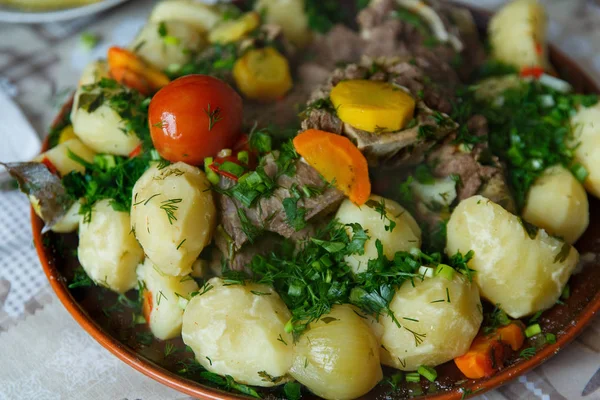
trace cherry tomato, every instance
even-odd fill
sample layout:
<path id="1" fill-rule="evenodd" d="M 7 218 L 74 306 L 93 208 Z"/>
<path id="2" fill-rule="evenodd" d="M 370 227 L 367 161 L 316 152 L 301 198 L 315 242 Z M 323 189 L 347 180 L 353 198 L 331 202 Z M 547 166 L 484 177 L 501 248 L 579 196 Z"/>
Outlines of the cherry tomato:
<path id="1" fill-rule="evenodd" d="M 219 79 L 204 75 L 188 75 L 172 82 L 158 91 L 151 101 L 148 116 L 152 141 L 159 154 L 164 158 L 172 162 L 182 161 L 192 165 L 201 165 L 205 157 L 214 156 L 222 149 L 233 147 L 241 133 L 243 110 L 242 100 L 235 90 Z"/>

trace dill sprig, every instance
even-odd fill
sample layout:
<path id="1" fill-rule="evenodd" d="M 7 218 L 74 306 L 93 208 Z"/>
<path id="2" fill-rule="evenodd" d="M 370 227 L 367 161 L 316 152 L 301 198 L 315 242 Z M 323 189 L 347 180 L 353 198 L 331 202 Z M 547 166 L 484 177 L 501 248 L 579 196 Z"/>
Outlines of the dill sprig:
<path id="1" fill-rule="evenodd" d="M 177 219 L 175 215 L 175 211 L 177 211 L 179 207 L 177 204 L 182 202 L 182 198 L 172 198 L 174 199 L 170 199 L 162 201 L 160 207 L 163 211 L 164 210 L 171 225 L 173 224 L 173 221 L 177 221 Z"/>

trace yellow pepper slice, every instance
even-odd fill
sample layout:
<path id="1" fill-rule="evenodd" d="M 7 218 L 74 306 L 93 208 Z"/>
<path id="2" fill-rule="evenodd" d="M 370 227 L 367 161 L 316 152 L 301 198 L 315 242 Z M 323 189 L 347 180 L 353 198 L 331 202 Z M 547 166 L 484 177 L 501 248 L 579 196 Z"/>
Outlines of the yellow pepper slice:
<path id="1" fill-rule="evenodd" d="M 68 125 L 62 129 L 59 135 L 58 144 L 61 144 L 69 140 L 78 138 L 77 137 L 73 129 L 72 125 Z"/>
<path id="2" fill-rule="evenodd" d="M 330 98 L 337 111 L 338 117 L 344 122 L 355 128 L 374 133 L 392 132 L 402 129 L 413 117 L 415 106 L 415 101 L 411 95 L 390 83 L 366 80 L 347 80 L 339 83 L 333 88 L 330 94 Z"/>
<path id="3" fill-rule="evenodd" d="M 257 28 L 260 23 L 260 18 L 257 12 L 249 12 L 235 20 L 225 21 L 214 28 L 209 34 L 208 38 L 210 43 L 217 43 L 224 44 L 237 41 Z"/>
<path id="4" fill-rule="evenodd" d="M 236 62 L 233 69 L 233 74 L 236 84 L 239 89 L 247 98 L 264 102 L 276 100 L 284 96 L 291 88 L 293 84 L 287 59 L 275 49 L 271 47 L 260 49 L 253 49 L 248 51 L 239 59 Z"/>

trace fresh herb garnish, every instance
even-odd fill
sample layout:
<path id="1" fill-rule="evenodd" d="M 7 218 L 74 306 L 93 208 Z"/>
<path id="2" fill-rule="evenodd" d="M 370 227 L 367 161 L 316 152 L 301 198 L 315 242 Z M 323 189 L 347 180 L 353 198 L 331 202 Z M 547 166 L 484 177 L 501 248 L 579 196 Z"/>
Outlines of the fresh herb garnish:
<path id="1" fill-rule="evenodd" d="M 381 198 L 379 202 L 371 199 L 366 202 L 365 205 L 371 208 L 375 211 L 380 214 L 381 218 L 383 221 L 387 220 L 388 224 L 384 226 L 385 231 L 393 232 L 394 229 L 397 225 L 395 221 L 388 216 L 388 213 L 386 208 L 385 199 Z"/>
<path id="2" fill-rule="evenodd" d="M 208 130 L 211 131 L 215 124 L 222 120 L 223 118 L 220 107 L 217 107 L 211 110 L 211 105 L 212 104 L 208 103 L 207 108 L 203 110 L 208 117 Z"/>
<path id="3" fill-rule="evenodd" d="M 177 204 L 182 202 L 182 198 L 173 198 L 175 199 L 170 199 L 162 201 L 160 207 L 163 211 L 164 210 L 167 216 L 170 225 L 174 224 L 173 223 L 173 221 L 177 221 L 177 217 L 175 216 L 175 212 L 177 211 L 179 207 Z"/>

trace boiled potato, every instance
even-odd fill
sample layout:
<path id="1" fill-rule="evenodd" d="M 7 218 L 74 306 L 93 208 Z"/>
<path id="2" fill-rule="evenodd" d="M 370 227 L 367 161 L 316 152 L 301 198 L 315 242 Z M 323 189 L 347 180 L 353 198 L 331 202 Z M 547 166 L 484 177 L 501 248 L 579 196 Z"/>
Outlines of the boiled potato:
<path id="1" fill-rule="evenodd" d="M 215 225 L 216 211 L 209 182 L 201 169 L 179 162 L 160 169 L 156 165 L 146 171 L 134 185 L 131 213 L 131 226 L 145 253 L 164 274 L 175 276 L 186 275 L 190 273 L 194 262 L 204 247 L 210 242 Z"/>
<path id="2" fill-rule="evenodd" d="M 505 6 L 492 17 L 489 26 L 489 38 L 492 49 L 492 57 L 497 60 L 520 69 L 524 67 L 537 67 L 548 68 L 549 64 L 547 56 L 546 31 L 547 19 L 544 9 L 536 0 L 515 0 Z"/>
<path id="3" fill-rule="evenodd" d="M 149 18 L 150 22 L 172 21 L 177 22 L 182 22 L 192 26 L 200 32 L 205 32 L 211 30 L 216 24 L 222 20 L 222 15 L 217 8 L 192 0 L 170 0 L 160 2 L 155 6 Z"/>
<path id="4" fill-rule="evenodd" d="M 451 280 L 440 275 L 414 280 L 414 287 L 408 280 L 398 289 L 389 307 L 402 327 L 399 327 L 388 314 L 380 319 L 383 329 L 381 355 L 383 363 L 402 370 L 414 371 L 421 365 L 435 367 L 465 353 L 479 330 L 483 317 L 478 287 L 456 271 Z"/>
<path id="5" fill-rule="evenodd" d="M 589 223 L 589 208 L 587 195 L 583 186 L 573 175 L 570 171 L 561 166 L 557 165 L 546 170 L 534 183 L 529 190 L 522 214 L 523 218 L 534 225 L 544 229 L 549 233 L 562 238 L 568 243 L 573 244 L 583 234 Z"/>
<path id="6" fill-rule="evenodd" d="M 412 192 L 420 202 L 430 206 L 434 205 L 449 206 L 453 203 L 457 196 L 456 185 L 456 181 L 450 177 L 443 178 L 435 178 L 433 182 L 425 184 L 414 180 L 411 185 Z"/>
<path id="7" fill-rule="evenodd" d="M 343 201 L 335 217 L 343 224 L 359 223 L 368 233 L 370 239 L 365 242 L 364 255 L 355 254 L 346 256 L 345 260 L 355 273 L 364 272 L 367 268 L 368 260 L 377 258 L 376 239 L 380 240 L 383 246 L 383 252 L 387 258 L 392 259 L 397 251 L 408 251 L 414 247 L 419 248 L 421 244 L 421 231 L 415 220 L 404 208 L 394 201 L 372 194 L 366 204 L 358 206 L 349 200 Z M 348 234 L 352 236 L 352 229 L 347 227 Z M 383 206 L 384 213 L 375 208 Z"/>
<path id="8" fill-rule="evenodd" d="M 95 152 L 90 149 L 86 146 L 78 139 L 74 138 L 62 143 L 39 155 L 33 161 L 43 162 L 46 160 L 50 162 L 56 169 L 60 176 L 64 176 L 73 171 L 84 173 L 85 167 L 78 162 L 72 159 L 69 155 L 69 151 L 73 153 L 88 162 L 93 163 Z"/>
<path id="9" fill-rule="evenodd" d="M 143 252 L 131 231 L 129 215 L 125 212 L 114 211 L 109 200 L 105 199 L 94 204 L 90 220 L 86 221 L 85 216 L 81 216 L 79 232 L 78 258 L 86 273 L 95 283 L 119 293 L 123 293 L 135 287 L 137 283 L 136 268 L 143 257 Z"/>
<path id="10" fill-rule="evenodd" d="M 176 64 L 180 65 L 189 62 L 193 53 L 201 49 L 205 43 L 201 34 L 193 27 L 184 23 L 171 21 L 169 22 L 161 22 L 150 22 L 144 26 L 130 47 L 130 49 L 135 51 L 145 61 L 162 70 L 166 69 L 171 65 Z M 166 35 L 161 37 L 160 30 L 161 25 L 166 29 Z"/>
<path id="11" fill-rule="evenodd" d="M 301 47 L 307 44 L 311 37 L 311 34 L 308 25 L 308 17 L 305 10 L 305 4 L 304 0 L 258 0 L 255 4 L 254 9 L 260 13 L 264 13 L 266 22 L 271 24 L 280 25 L 286 38 L 295 45 Z"/>
<path id="12" fill-rule="evenodd" d="M 79 80 L 79 86 L 90 85 L 100 81 L 103 78 L 110 78 L 108 63 L 105 61 L 95 61 L 90 63 L 83 69 L 82 74 Z"/>
<path id="13" fill-rule="evenodd" d="M 575 160 L 583 165 L 587 170 L 589 174 L 584 182 L 586 190 L 600 199 L 600 103 L 598 103 L 590 108 L 581 107 L 574 116 L 571 121 L 574 131 L 574 136 L 572 145 L 577 145 L 575 152 Z"/>
<path id="14" fill-rule="evenodd" d="M 97 62 L 91 64 L 86 67 L 80 80 L 80 85 L 75 94 L 73 106 L 70 117 L 75 134 L 87 147 L 96 152 L 126 156 L 138 146 L 141 142 L 134 132 L 128 132 L 126 128 L 126 121 L 105 101 L 92 109 L 84 107 L 85 101 L 93 98 L 108 89 L 85 87 L 97 82 L 102 78 L 108 77 L 107 63 Z M 111 89 L 115 90 L 125 90 L 123 89 Z"/>
<path id="15" fill-rule="evenodd" d="M 81 202 L 75 202 L 69 209 L 62 219 L 58 222 L 52 226 L 51 230 L 58 233 L 68 233 L 76 231 L 78 229 L 80 221 L 80 216 L 79 212 L 81 207 Z"/>
<path id="16" fill-rule="evenodd" d="M 370 391 L 382 378 L 382 372 L 379 355 L 380 346 L 367 321 L 358 315 L 351 305 L 335 305 L 329 313 L 323 316 L 316 322 L 311 323 L 308 331 L 304 332 L 294 348 L 294 360 L 290 372 L 293 377 L 318 396 L 328 399 L 337 399 L 341 400 L 357 398 Z"/>
<path id="17" fill-rule="evenodd" d="M 137 276 L 139 281 L 143 282 L 144 292 L 144 301 L 143 305 L 144 315 L 151 331 L 156 338 L 163 340 L 174 338 L 180 336 L 183 318 L 183 308 L 179 305 L 186 302 L 191 293 L 198 290 L 198 286 L 191 276 L 175 277 L 162 274 L 159 269 L 153 264 L 151 260 L 147 259 L 137 267 Z"/>
<path id="18" fill-rule="evenodd" d="M 473 278 L 479 288 L 481 296 L 487 299 L 493 304 L 498 304 L 511 318 L 519 318 L 551 307 L 559 297 L 579 259 L 579 255 L 576 249 L 561 240 L 550 236 L 541 228 L 532 239 L 519 218 L 482 196 L 474 196 L 461 202 L 453 212 L 447 226 L 447 254 L 452 255 L 459 251 L 464 254 L 470 250 L 474 250 L 474 256 L 469 263 L 470 268 L 476 271 Z"/>
<path id="19" fill-rule="evenodd" d="M 217 43 L 224 44 L 238 41 L 256 29 L 260 24 L 260 16 L 255 12 L 249 12 L 236 19 L 223 21 L 216 25 L 208 34 L 208 39 L 210 43 Z"/>
<path id="20" fill-rule="evenodd" d="M 224 285 L 222 278 L 212 278 L 203 289 L 208 291 L 191 299 L 184 312 L 182 336 L 185 344 L 191 347 L 199 363 L 209 371 L 222 375 L 230 375 L 238 382 L 258 386 L 269 387 L 288 381 L 285 377 L 292 363 L 293 337 L 283 329 L 292 316 L 286 306 L 274 290 L 269 286 L 248 282 L 244 285 Z"/>

